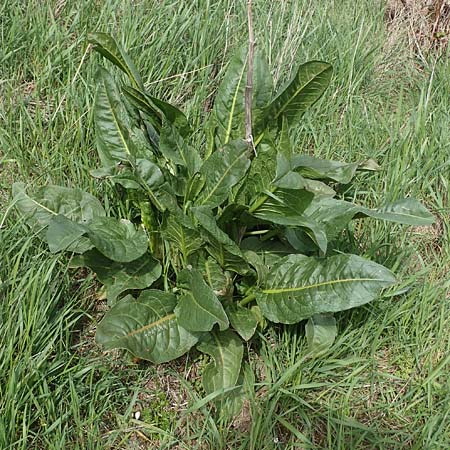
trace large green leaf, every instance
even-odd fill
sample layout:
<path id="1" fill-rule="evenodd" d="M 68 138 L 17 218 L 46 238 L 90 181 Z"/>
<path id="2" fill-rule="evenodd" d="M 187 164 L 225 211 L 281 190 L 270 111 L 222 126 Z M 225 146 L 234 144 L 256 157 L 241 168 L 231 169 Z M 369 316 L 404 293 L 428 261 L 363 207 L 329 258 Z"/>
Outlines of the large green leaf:
<path id="1" fill-rule="evenodd" d="M 45 227 L 59 214 L 77 223 L 86 224 L 96 218 L 105 216 L 105 212 L 101 204 L 96 198 L 82 190 L 50 185 L 34 189 L 32 197 L 28 195 L 24 183 L 14 183 L 12 188 L 13 200 L 15 206 L 26 219 L 31 226 Z"/>
<path id="2" fill-rule="evenodd" d="M 88 232 L 88 228 L 84 225 L 74 222 L 59 213 L 58 215 L 52 218 L 47 229 L 46 238 L 49 248 L 52 253 L 56 253 L 62 251 L 70 251 L 76 253 L 83 253 L 93 248 L 93 245 L 89 239 L 83 236 Z"/>
<path id="3" fill-rule="evenodd" d="M 144 121 L 146 127 L 147 135 L 156 151 L 158 151 L 159 145 L 159 135 L 162 125 L 162 114 L 149 99 L 147 95 L 141 91 L 130 86 L 122 86 L 121 89 L 131 106 L 135 108 L 143 114 L 141 117 Z"/>
<path id="4" fill-rule="evenodd" d="M 320 354 L 329 349 L 334 343 L 337 333 L 336 320 L 332 314 L 316 314 L 307 321 L 305 328 L 308 345 L 308 350 L 311 355 L 315 356 Z"/>
<path id="5" fill-rule="evenodd" d="M 308 318 L 316 314 L 341 311 L 365 304 L 373 300 L 382 289 L 394 284 L 396 280 L 392 272 L 383 266 L 354 255 L 338 255 L 322 259 L 300 255 L 289 256 L 280 260 L 271 270 L 262 288 L 257 294 L 257 301 L 263 314 L 271 321 L 285 323 L 295 323 Z"/>
<path id="6" fill-rule="evenodd" d="M 344 184 L 350 183 L 359 167 L 360 167 L 360 163 L 344 163 L 337 161 L 319 159 L 308 155 L 294 155 L 291 160 L 291 164 L 292 170 L 297 170 L 302 175 L 308 178 L 315 179 L 325 179 L 335 181 Z"/>
<path id="7" fill-rule="evenodd" d="M 164 101 L 154 97 L 148 96 L 150 100 L 163 114 L 166 119 L 171 125 L 175 127 L 182 137 L 185 138 L 189 136 L 192 132 L 190 125 L 186 117 L 183 112 L 176 107 Z"/>
<path id="8" fill-rule="evenodd" d="M 146 159 L 138 158 L 140 159 L 136 159 L 134 167 L 126 166 L 120 167 L 112 166 L 108 168 L 103 168 L 91 171 L 91 175 L 98 178 L 106 178 L 110 180 L 114 183 L 118 183 L 128 189 L 135 189 L 154 190 L 159 188 L 164 182 L 164 177 L 158 165 Z"/>
<path id="9" fill-rule="evenodd" d="M 242 140 L 230 142 L 221 149 L 214 152 L 202 165 L 200 172 L 205 181 L 205 184 L 198 199 L 196 201 L 196 205 L 206 205 L 212 208 L 220 205 L 229 197 L 232 187 L 236 185 L 244 176 L 250 166 L 250 161 L 247 154 L 248 148 L 247 143 Z"/>
<path id="10" fill-rule="evenodd" d="M 259 321 L 257 316 L 252 308 L 244 307 L 235 302 L 230 302 L 226 304 L 225 309 L 226 311 L 232 326 L 237 333 L 245 340 L 247 341 L 252 338 L 256 330 Z"/>
<path id="11" fill-rule="evenodd" d="M 305 190 L 299 190 L 277 189 L 275 193 L 266 192 L 266 200 L 260 204 L 257 208 L 253 208 L 252 214 L 257 218 L 280 225 L 303 228 L 323 252 L 326 252 L 327 244 L 327 237 L 322 225 L 306 214 L 305 211 L 313 198 L 313 194 Z"/>
<path id="12" fill-rule="evenodd" d="M 161 131 L 160 142 L 160 152 L 172 163 L 186 167 L 188 175 L 190 178 L 198 171 L 202 163 L 201 158 L 196 149 L 188 145 L 184 140 L 182 136 L 176 128 L 169 121 L 165 120 Z"/>
<path id="13" fill-rule="evenodd" d="M 241 339 L 235 333 L 229 330 L 218 333 L 209 333 L 197 346 L 198 350 L 211 356 L 214 359 L 204 369 L 202 378 L 204 389 L 208 394 L 235 386 L 238 380 L 240 371 L 243 354 L 243 347 Z"/>
<path id="14" fill-rule="evenodd" d="M 144 87 L 142 80 L 135 66 L 132 61 L 124 50 L 111 35 L 104 33 L 96 32 L 98 33 L 91 33 L 88 38 L 94 49 L 110 61 L 127 74 L 130 80 L 136 88 L 144 89 Z"/>
<path id="15" fill-rule="evenodd" d="M 218 89 L 215 99 L 213 112 L 216 118 L 217 129 L 216 134 L 221 145 L 225 145 L 233 138 L 233 134 L 236 135 L 236 129 L 243 129 L 244 100 L 244 96 L 246 80 L 245 78 L 246 71 L 247 49 L 242 47 L 231 60 L 224 77 Z"/>
<path id="16" fill-rule="evenodd" d="M 407 225 L 420 226 L 426 226 L 434 223 L 434 216 L 422 205 L 416 200 L 411 198 L 403 199 L 385 205 L 379 208 L 371 209 L 348 202 L 331 198 L 320 198 L 314 200 L 308 207 L 305 212 L 310 218 L 318 222 L 324 226 L 329 239 L 336 237 L 347 225 L 354 218 L 368 217 Z"/>
<path id="17" fill-rule="evenodd" d="M 310 61 L 300 66 L 296 74 L 286 87 L 285 86 L 266 109 L 266 115 L 267 119 L 272 121 L 282 117 L 286 117 L 290 123 L 297 119 L 312 105 L 319 99 L 327 87 L 330 81 L 332 73 L 332 66 L 327 63 L 319 61 Z"/>
<path id="18" fill-rule="evenodd" d="M 161 276 L 162 270 L 160 263 L 150 255 L 146 254 L 131 262 L 127 263 L 121 263 L 112 261 L 94 249 L 73 258 L 71 262 L 71 267 L 88 267 L 95 272 L 99 281 L 105 285 L 106 289 L 106 295 L 110 303 L 114 303 L 119 295 L 125 291 L 133 289 L 144 289 L 149 287 Z"/>
<path id="19" fill-rule="evenodd" d="M 211 331 L 215 324 L 219 325 L 220 330 L 224 330 L 228 328 L 229 324 L 227 316 L 222 305 L 213 291 L 205 282 L 200 271 L 184 269 L 178 276 L 177 281 L 177 286 L 183 289 L 184 293 L 180 298 L 178 305 L 175 309 L 175 313 L 181 326 L 191 331 Z"/>
<path id="20" fill-rule="evenodd" d="M 108 349 L 119 348 L 126 349 L 139 358 L 151 361 L 155 363 L 163 363 L 178 358 L 187 352 L 198 341 L 198 335 L 190 332 L 180 326 L 173 311 L 175 307 L 177 300 L 173 294 L 155 290 L 147 290 L 142 293 L 136 301 L 129 295 L 116 304 L 105 316 L 97 328 L 96 342 Z"/>
<path id="21" fill-rule="evenodd" d="M 120 220 L 110 217 L 103 217 L 95 220 L 89 224 L 88 229 L 89 238 L 96 248 L 104 255 L 111 260 L 119 262 L 130 262 L 142 256 L 148 250 L 148 237 L 142 229 L 137 230 L 133 224 L 127 220 Z"/>
<path id="22" fill-rule="evenodd" d="M 127 111 L 121 99 L 116 83 L 105 69 L 100 67 L 96 75 L 97 88 L 94 106 L 94 118 L 98 153 L 103 167 L 110 167 L 120 162 L 133 162 L 136 156 L 136 147 L 130 136 L 129 130 L 131 126 Z"/>
<path id="23" fill-rule="evenodd" d="M 433 224 L 435 220 L 434 216 L 419 202 L 412 198 L 405 198 L 385 205 L 374 210 L 372 210 L 365 208 L 361 208 L 360 213 L 361 215 L 373 218 L 414 226 L 427 226 Z"/>

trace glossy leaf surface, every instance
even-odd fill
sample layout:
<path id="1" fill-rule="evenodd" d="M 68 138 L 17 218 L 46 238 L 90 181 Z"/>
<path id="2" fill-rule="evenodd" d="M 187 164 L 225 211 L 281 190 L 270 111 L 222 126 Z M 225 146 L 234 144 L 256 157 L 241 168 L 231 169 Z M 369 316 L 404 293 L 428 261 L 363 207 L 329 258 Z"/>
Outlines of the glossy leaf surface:
<path id="1" fill-rule="evenodd" d="M 263 314 L 271 321 L 285 323 L 294 323 L 310 317 L 316 314 L 341 311 L 365 304 L 375 299 L 382 289 L 390 286 L 396 282 L 394 275 L 387 268 L 375 263 L 354 255 L 338 255 L 321 259 L 298 254 L 289 256 L 280 260 L 271 270 L 262 288 L 257 294 L 257 301 Z"/>
<path id="2" fill-rule="evenodd" d="M 105 69 L 100 68 L 96 75 L 97 90 L 94 105 L 94 115 L 97 144 L 97 148 L 101 162 L 104 167 L 110 167 L 120 162 L 133 162 L 136 155 L 136 151 L 135 146 L 130 136 L 130 126 L 128 114 L 124 105 L 121 100 L 119 91 L 115 82 Z"/>
<path id="3" fill-rule="evenodd" d="M 97 327 L 96 341 L 107 349 L 120 348 L 126 349 L 139 358 L 151 361 L 155 363 L 163 363 L 178 358 L 187 352 L 198 341 L 198 336 L 186 330 L 180 326 L 173 311 L 177 302 L 176 297 L 172 294 L 156 290 L 147 290 L 141 294 L 137 300 L 130 296 L 125 297 L 108 312 Z"/>
<path id="4" fill-rule="evenodd" d="M 247 154 L 249 148 L 244 140 L 233 141 L 221 149 L 213 153 L 202 165 L 200 172 L 205 181 L 205 184 L 199 197 L 195 204 L 208 206 L 212 208 L 220 205 L 229 197 L 231 188 L 237 184 L 245 175 L 250 165 L 250 161 Z"/>
<path id="5" fill-rule="evenodd" d="M 206 284 L 201 273 L 196 270 L 189 270 L 185 269 L 179 275 L 177 281 L 177 285 L 182 288 L 183 292 L 175 309 L 175 313 L 178 319 L 178 323 L 185 328 L 191 331 L 211 331 L 214 325 L 218 324 L 220 330 L 224 330 L 228 328 L 229 324 L 225 310 L 210 286 Z"/>
<path id="6" fill-rule="evenodd" d="M 330 81 L 332 73 L 332 66 L 327 63 L 319 61 L 310 61 L 300 66 L 296 74 L 284 89 L 276 97 L 267 108 L 266 116 L 270 120 L 276 120 L 284 116 L 291 123 L 296 120 L 311 106 L 319 99 L 327 87 Z"/>
<path id="7" fill-rule="evenodd" d="M 98 32 L 96 33 L 91 33 L 88 38 L 94 49 L 114 64 L 120 69 L 127 74 L 131 82 L 137 87 L 143 90 L 143 82 L 134 64 L 125 51 L 110 34 L 102 33 Z"/>

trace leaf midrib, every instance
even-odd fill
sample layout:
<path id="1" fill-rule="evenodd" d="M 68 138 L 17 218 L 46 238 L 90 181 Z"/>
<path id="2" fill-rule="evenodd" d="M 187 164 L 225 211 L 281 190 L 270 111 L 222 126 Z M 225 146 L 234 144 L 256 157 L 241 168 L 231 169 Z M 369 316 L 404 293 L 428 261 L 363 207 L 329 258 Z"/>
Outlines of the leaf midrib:
<path id="1" fill-rule="evenodd" d="M 175 318 L 175 313 L 172 313 L 162 317 L 155 321 L 150 323 L 127 334 L 121 338 L 129 338 L 135 335 L 143 332 L 156 327 L 162 324 Z"/>
<path id="2" fill-rule="evenodd" d="M 225 171 L 218 181 L 215 186 L 204 199 L 200 205 L 204 205 L 211 197 L 217 190 L 222 183 L 225 178 L 231 170 L 237 163 L 243 155 L 245 155 L 246 154 L 242 153 L 235 159 Z"/>
<path id="3" fill-rule="evenodd" d="M 246 60 L 243 65 L 235 91 L 229 116 L 228 121 L 224 143 L 225 144 L 227 144 L 230 138 L 231 134 L 233 119 L 237 101 L 239 91 L 242 81 L 246 67 Z"/>
<path id="4" fill-rule="evenodd" d="M 279 117 L 300 92 L 303 90 L 310 84 L 319 76 L 329 69 L 330 66 L 327 66 L 327 67 L 314 75 L 314 77 L 300 87 L 295 92 L 295 94 L 290 97 L 289 98 L 279 110 L 274 119 L 278 119 Z M 279 97 L 282 97 L 283 93 L 281 93 Z M 276 98 L 273 103 L 274 103 L 278 100 Z"/>
<path id="5" fill-rule="evenodd" d="M 268 295 L 275 294 L 280 294 L 290 292 L 297 292 L 301 291 L 315 288 L 323 286 L 337 284 L 341 283 L 360 282 L 368 281 L 379 282 L 384 282 L 388 281 L 384 279 L 370 278 L 354 278 L 350 279 L 345 279 L 331 280 L 319 283 L 312 284 L 307 286 L 303 286 L 290 288 L 268 289 L 262 290 L 263 293 Z"/>

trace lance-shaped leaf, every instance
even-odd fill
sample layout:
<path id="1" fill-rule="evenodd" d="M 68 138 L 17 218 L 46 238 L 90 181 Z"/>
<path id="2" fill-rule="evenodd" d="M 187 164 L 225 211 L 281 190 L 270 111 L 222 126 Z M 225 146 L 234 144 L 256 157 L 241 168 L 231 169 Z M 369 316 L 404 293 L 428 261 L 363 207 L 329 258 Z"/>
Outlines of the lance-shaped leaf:
<path id="1" fill-rule="evenodd" d="M 146 120 L 148 120 L 156 131 L 159 133 L 161 129 L 162 123 L 162 114 L 156 107 L 150 99 L 148 95 L 140 90 L 129 86 L 122 86 L 122 91 L 131 105 L 143 113 Z"/>
<path id="2" fill-rule="evenodd" d="M 291 166 L 292 170 L 297 170 L 302 175 L 308 178 L 315 179 L 323 179 L 335 181 L 344 184 L 350 183 L 360 166 L 360 163 L 344 163 L 337 161 L 325 160 L 306 155 L 294 155 L 291 160 Z"/>
<path id="3" fill-rule="evenodd" d="M 244 112 L 244 99 L 247 52 L 247 48 L 241 48 L 231 60 L 224 77 L 218 89 L 215 99 L 213 112 L 216 118 L 217 128 L 216 132 L 220 143 L 223 145 L 227 144 L 232 138 L 233 131 L 242 126 L 242 119 Z"/>
<path id="4" fill-rule="evenodd" d="M 297 190 L 277 189 L 275 193 L 266 192 L 267 198 L 257 207 L 253 209 L 252 214 L 256 217 L 266 221 L 281 225 L 303 228 L 323 252 L 326 252 L 327 244 L 327 237 L 322 225 L 305 213 L 306 209 L 313 199 L 313 194 L 305 190 Z"/>
<path id="5" fill-rule="evenodd" d="M 93 248 L 93 245 L 89 239 L 83 236 L 88 232 L 88 228 L 84 225 L 79 224 L 68 219 L 64 216 L 59 214 L 51 219 L 46 234 L 46 238 L 49 248 L 52 253 L 56 253 L 62 251 L 70 251 L 76 253 L 83 253 Z"/>
<path id="6" fill-rule="evenodd" d="M 271 321 L 290 324 L 306 319 L 316 314 L 341 311 L 365 304 L 376 298 L 380 291 L 396 282 L 394 275 L 387 268 L 375 263 L 354 255 L 338 255 L 322 259 L 301 255 L 289 255 L 281 260 L 272 268 L 261 290 L 257 292 L 257 301 L 263 314 Z"/>
<path id="7" fill-rule="evenodd" d="M 243 178 L 250 166 L 250 161 L 247 154 L 248 148 L 246 142 L 242 140 L 232 141 L 221 149 L 214 152 L 202 165 L 200 172 L 205 181 L 205 184 L 199 197 L 196 202 L 197 205 L 206 205 L 212 208 L 221 205 L 229 196 L 232 188 Z"/>
<path id="8" fill-rule="evenodd" d="M 110 34 L 102 33 L 98 32 L 96 33 L 91 33 L 88 38 L 94 49 L 110 61 L 120 69 L 127 75 L 134 86 L 143 89 L 144 87 L 141 77 L 133 62 L 125 51 Z"/>
<path id="9" fill-rule="evenodd" d="M 119 302 L 108 312 L 97 327 L 96 342 L 108 349 L 119 348 L 126 349 L 139 358 L 151 361 L 155 363 L 163 363 L 178 358 L 187 352 L 198 340 L 198 335 L 190 332 L 180 326 L 173 311 L 177 301 L 176 297 L 172 294 L 156 290 L 147 290 L 142 293 L 136 301 L 129 295 Z"/>
<path id="10" fill-rule="evenodd" d="M 336 320 L 332 314 L 316 314 L 307 321 L 305 328 L 308 345 L 308 350 L 311 355 L 314 356 L 318 355 L 329 349 L 333 344 L 337 335 L 337 331 Z"/>
<path id="11" fill-rule="evenodd" d="M 105 212 L 101 204 L 96 198 L 82 190 L 50 185 L 35 189 L 32 196 L 28 196 L 24 183 L 14 183 L 12 188 L 13 200 L 15 206 L 23 217 L 25 217 L 30 225 L 43 228 L 49 225 L 50 221 L 59 214 L 77 223 L 84 224 L 91 222 L 95 218 L 105 216 Z"/>
<path id="12" fill-rule="evenodd" d="M 319 99 L 327 87 L 330 81 L 332 73 L 332 66 L 327 63 L 319 61 L 310 61 L 300 66 L 296 74 L 286 87 L 285 86 L 266 109 L 266 119 L 275 120 L 284 116 L 291 123 L 296 120 L 312 105 Z"/>
<path id="13" fill-rule="evenodd" d="M 183 138 L 187 138 L 192 132 L 190 125 L 186 117 L 183 112 L 176 107 L 164 101 L 154 97 L 148 96 L 150 100 L 163 114 L 166 120 L 173 126 L 174 126 Z"/>
<path id="14" fill-rule="evenodd" d="M 424 226 L 431 225 L 435 220 L 434 216 L 421 204 L 417 200 L 410 198 L 402 199 L 375 209 L 370 209 L 344 201 L 331 198 L 321 198 L 312 202 L 308 207 L 305 212 L 310 218 L 318 222 L 324 226 L 329 239 L 336 237 L 347 225 L 354 218 L 361 218 L 368 217 L 407 225 L 418 226 Z"/>
<path id="15" fill-rule="evenodd" d="M 244 307 L 235 302 L 228 302 L 225 307 L 227 314 L 233 328 L 243 339 L 247 341 L 252 338 L 256 330 L 259 320 L 255 313 L 253 308 Z"/>
<path id="16" fill-rule="evenodd" d="M 129 134 L 130 124 L 129 116 L 125 107 L 121 100 L 117 85 L 107 71 L 100 67 L 96 75 L 97 88 L 94 106 L 94 115 L 97 145 L 97 149 L 101 162 L 104 167 L 110 167 L 120 162 L 126 161 L 133 162 L 136 155 L 136 148 Z"/>
<path id="17" fill-rule="evenodd" d="M 99 281 L 105 285 L 107 298 L 110 303 L 114 303 L 119 295 L 125 291 L 133 289 L 145 289 L 151 286 L 161 275 L 162 269 L 160 263 L 150 255 L 146 254 L 131 262 L 127 263 L 121 263 L 112 261 L 94 249 L 73 258 L 71 262 L 71 267 L 88 267 L 95 272 Z"/>
<path id="18" fill-rule="evenodd" d="M 175 311 L 179 324 L 188 330 L 197 332 L 204 331 L 211 331 L 215 324 L 219 325 L 220 330 L 224 330 L 228 328 L 229 324 L 227 316 L 223 307 L 211 288 L 205 282 L 200 271 L 184 269 L 179 275 L 177 279 L 177 286 L 183 289 L 184 293 L 181 297 Z"/>
<path id="19" fill-rule="evenodd" d="M 176 128 L 169 121 L 165 120 L 161 131 L 160 142 L 160 151 L 168 160 L 175 164 L 180 165 L 186 168 L 189 177 L 192 177 L 199 169 L 202 163 L 201 158 L 196 149 L 188 145 L 184 140 L 182 136 Z"/>
<path id="20" fill-rule="evenodd" d="M 240 371 L 243 354 L 243 347 L 241 339 L 235 333 L 229 330 L 218 333 L 211 333 L 207 335 L 197 347 L 198 350 L 211 356 L 214 359 L 205 368 L 203 372 L 202 382 L 205 390 L 208 394 L 235 386 L 238 380 Z"/>
<path id="21" fill-rule="evenodd" d="M 119 262 L 129 262 L 139 258 L 148 250 L 148 239 L 145 233 L 141 228 L 137 230 L 133 224 L 127 220 L 120 220 L 110 217 L 103 217 L 95 220 L 88 225 L 88 231 L 89 238 L 96 248 L 104 255 L 111 260 Z"/>

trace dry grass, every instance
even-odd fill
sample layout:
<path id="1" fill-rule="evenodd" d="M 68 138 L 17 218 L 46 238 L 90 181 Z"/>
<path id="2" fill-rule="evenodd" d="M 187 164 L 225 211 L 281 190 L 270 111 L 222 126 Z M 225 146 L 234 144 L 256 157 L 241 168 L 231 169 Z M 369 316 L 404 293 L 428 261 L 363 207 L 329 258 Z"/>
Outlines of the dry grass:
<path id="1" fill-rule="evenodd" d="M 389 37 L 386 43 L 387 48 L 396 46 L 399 42 L 407 48 L 415 55 L 425 59 L 432 51 L 439 55 L 444 54 L 448 46 L 450 31 L 450 2 L 446 0 L 389 0 L 385 16 L 389 33 Z"/>

